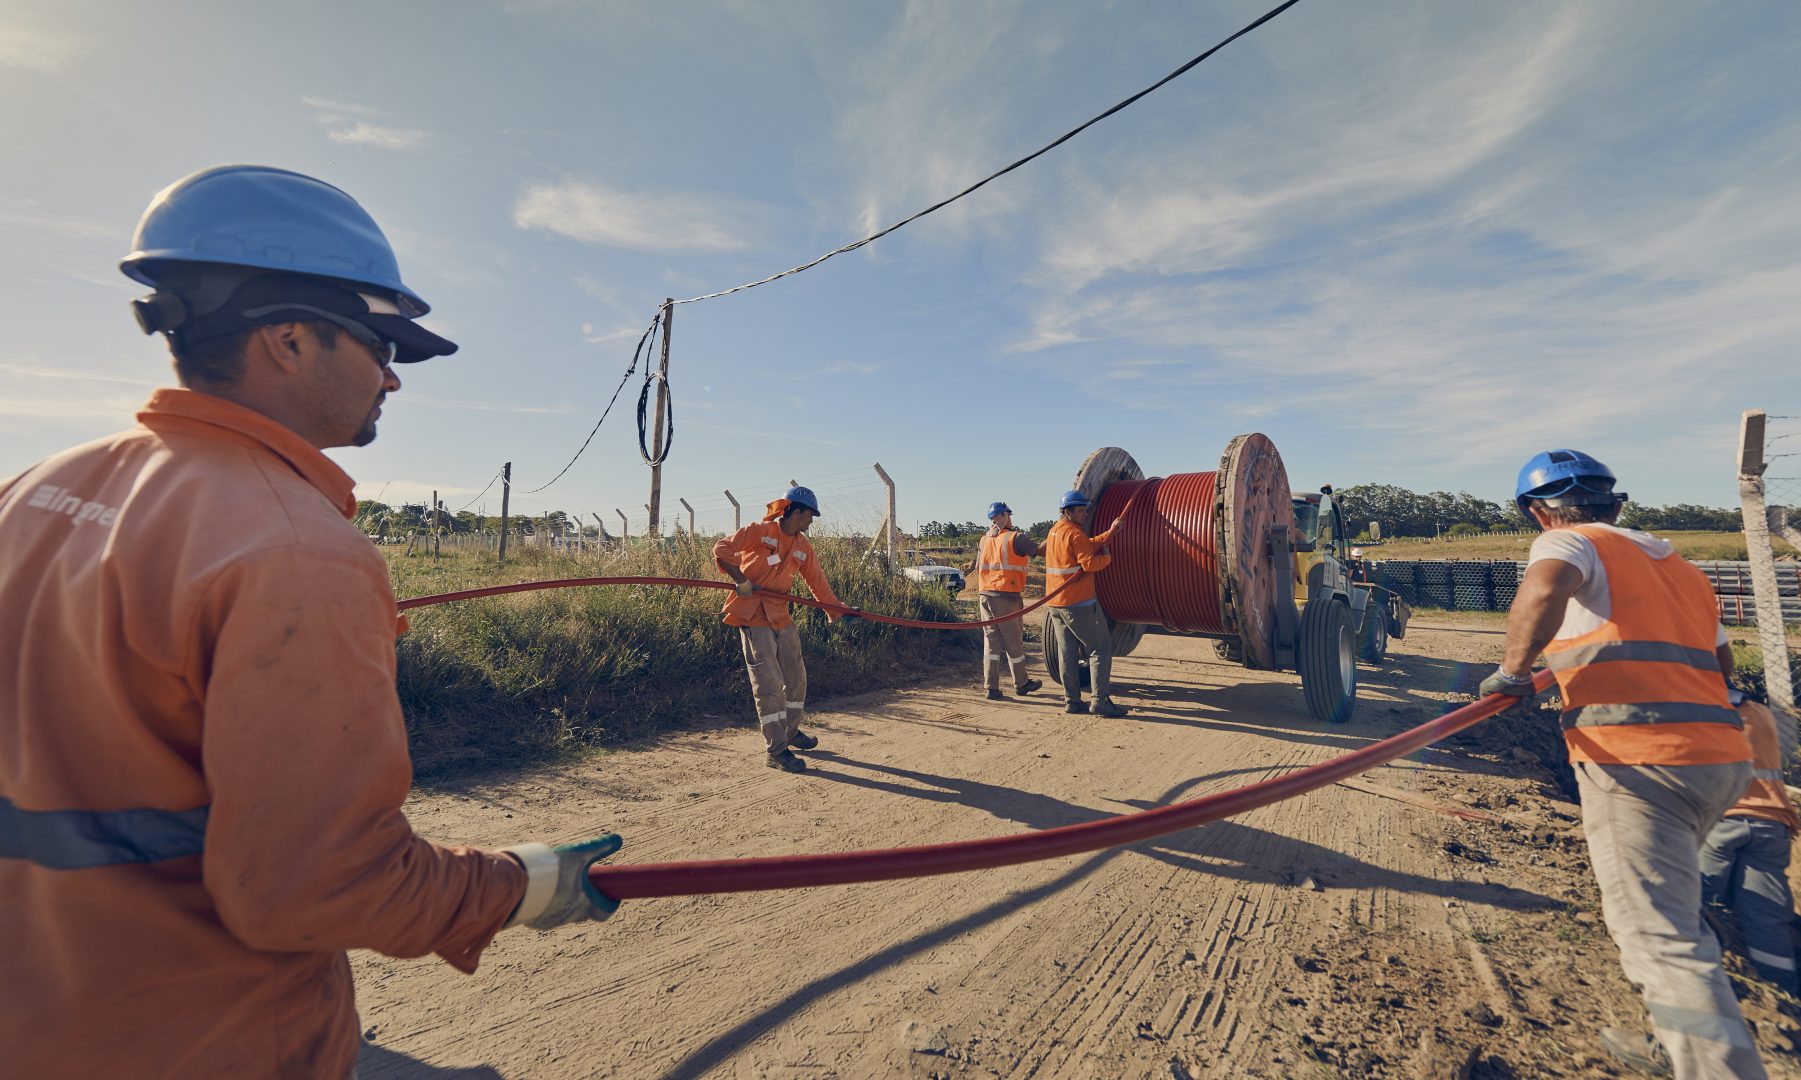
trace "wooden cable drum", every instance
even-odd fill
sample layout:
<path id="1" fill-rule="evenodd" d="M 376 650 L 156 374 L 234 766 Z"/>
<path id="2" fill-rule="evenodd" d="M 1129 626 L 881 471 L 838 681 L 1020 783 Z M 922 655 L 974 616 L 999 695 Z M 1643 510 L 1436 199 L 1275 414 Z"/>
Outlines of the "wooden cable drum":
<path id="1" fill-rule="evenodd" d="M 1276 668 L 1275 635 L 1277 604 L 1293 603 L 1293 582 L 1278 580 L 1277 563 L 1268 548 L 1269 527 L 1293 524 L 1290 490 L 1281 457 L 1267 436 L 1248 433 L 1230 441 L 1216 470 L 1147 478 L 1129 453 L 1112 446 L 1091 453 L 1077 474 L 1076 487 L 1096 503 L 1094 526 L 1103 529 L 1136 499 L 1110 545 L 1114 562 L 1095 578 L 1097 596 L 1112 628 L 1115 655 L 1129 654 L 1150 625 L 1176 632 L 1239 639 L 1243 663 L 1252 668 Z"/>

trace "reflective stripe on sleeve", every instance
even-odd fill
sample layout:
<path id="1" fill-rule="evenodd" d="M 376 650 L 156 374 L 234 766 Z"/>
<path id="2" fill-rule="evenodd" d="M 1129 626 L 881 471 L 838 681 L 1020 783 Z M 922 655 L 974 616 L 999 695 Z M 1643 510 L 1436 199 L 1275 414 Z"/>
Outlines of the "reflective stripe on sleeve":
<path id="1" fill-rule="evenodd" d="M 202 854 L 209 806 L 185 810 L 140 809 L 105 811 L 35 811 L 18 809 L 10 800 L 0 798 L 0 858 L 20 858 L 50 869 L 82 869 L 102 866 L 159 861 Z"/>
<path id="2" fill-rule="evenodd" d="M 1047 567 L 1045 573 L 1053 575 L 1071 575 L 1080 572 L 1080 567 L 1059 568 Z"/>
<path id="3" fill-rule="evenodd" d="M 1753 778 L 1770 781 L 1778 783 L 1784 783 L 1784 778 L 1782 772 L 1777 769 L 1753 768 Z"/>
<path id="4" fill-rule="evenodd" d="M 1793 955 L 1785 956 L 1753 948 L 1747 947 L 1746 952 L 1754 962 L 1763 966 L 1783 970 L 1795 970 L 1797 965 Z"/>
<path id="5" fill-rule="evenodd" d="M 1562 718 L 1562 728 L 1617 725 L 1641 725 L 1679 723 L 1719 723 L 1742 729 L 1743 722 L 1735 710 L 1725 707 L 1686 702 L 1649 702 L 1632 704 L 1596 704 L 1565 711 Z"/>
<path id="6" fill-rule="evenodd" d="M 1714 652 L 1662 641 L 1616 641 L 1594 643 L 1546 654 L 1547 666 L 1553 671 L 1565 671 L 1598 663 L 1630 661 L 1679 664 L 1710 672 L 1720 671 L 1718 659 Z"/>

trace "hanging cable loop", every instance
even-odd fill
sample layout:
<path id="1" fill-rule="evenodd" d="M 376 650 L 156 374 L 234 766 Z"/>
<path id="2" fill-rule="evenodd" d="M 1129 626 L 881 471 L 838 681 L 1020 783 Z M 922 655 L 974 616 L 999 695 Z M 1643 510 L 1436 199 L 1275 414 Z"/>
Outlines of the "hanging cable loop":
<path id="1" fill-rule="evenodd" d="M 640 454 L 645 465 L 653 467 L 661 465 L 667 458 L 673 442 L 674 424 L 673 419 L 674 405 L 672 392 L 664 393 L 665 414 L 660 451 L 653 456 L 648 440 L 650 394 L 654 384 L 661 383 L 667 391 L 668 383 L 667 375 L 658 371 L 652 371 L 647 368 L 638 403 L 637 414 Z"/>

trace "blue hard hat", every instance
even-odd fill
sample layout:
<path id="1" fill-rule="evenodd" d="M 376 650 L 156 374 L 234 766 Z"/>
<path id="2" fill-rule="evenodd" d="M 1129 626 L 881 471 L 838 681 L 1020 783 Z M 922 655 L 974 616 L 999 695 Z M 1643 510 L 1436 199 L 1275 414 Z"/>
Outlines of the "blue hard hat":
<path id="1" fill-rule="evenodd" d="M 802 506 L 814 512 L 816 516 L 821 516 L 817 498 L 810 488 L 803 486 L 796 486 L 789 489 L 784 496 L 790 503 Z"/>
<path id="2" fill-rule="evenodd" d="M 290 171 L 263 166 L 229 165 L 203 170 L 177 181 L 155 196 L 136 228 L 131 251 L 120 264 L 128 277 L 154 287 L 165 265 L 180 263 L 201 263 L 324 277 L 367 287 L 391 297 L 401 315 L 413 319 L 429 311 L 429 305 L 402 281 L 392 246 L 371 217 L 351 196 L 328 183 Z"/>
<path id="3" fill-rule="evenodd" d="M 987 514 L 987 518 L 991 520 L 996 517 L 1002 514 L 1009 514 L 1012 512 L 1009 506 L 1003 502 L 997 501 L 990 504 Z"/>
<path id="4" fill-rule="evenodd" d="M 1528 501 L 1539 501 L 1549 506 L 1600 505 L 1623 502 L 1627 495 L 1613 491 L 1617 478 L 1607 466 L 1583 452 L 1566 449 L 1539 452 L 1523 466 L 1516 482 L 1516 505 L 1529 518 Z"/>
<path id="5" fill-rule="evenodd" d="M 1059 509 L 1067 509 L 1075 507 L 1082 507 L 1090 505 L 1090 500 L 1082 491 L 1073 489 L 1064 493 L 1059 502 Z"/>

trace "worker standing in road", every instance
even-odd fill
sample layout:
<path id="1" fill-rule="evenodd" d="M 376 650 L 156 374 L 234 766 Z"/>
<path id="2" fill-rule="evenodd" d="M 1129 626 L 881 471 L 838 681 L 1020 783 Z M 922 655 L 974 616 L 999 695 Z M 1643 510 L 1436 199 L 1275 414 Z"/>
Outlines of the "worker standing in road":
<path id="1" fill-rule="evenodd" d="M 1087 532 L 1093 513 L 1089 500 L 1079 489 L 1065 492 L 1059 503 L 1060 515 L 1043 546 L 1049 607 L 1068 713 L 1089 713 L 1089 707 L 1082 699 L 1078 664 L 1079 647 L 1087 649 L 1095 715 L 1114 718 L 1127 716 L 1128 710 L 1110 698 L 1111 631 L 1098 603 L 1093 576 L 1104 570 L 1113 560 L 1105 546 L 1120 522 L 1116 521 L 1106 532 L 1091 537 Z"/>
<path id="2" fill-rule="evenodd" d="M 818 746 L 817 738 L 801 730 L 805 709 L 807 675 L 799 635 L 787 601 L 759 594 L 758 590 L 787 594 L 798 571 L 817 600 L 841 606 L 818 564 L 806 531 L 819 516 L 819 504 L 812 490 L 797 485 L 769 505 L 764 520 L 744 527 L 714 544 L 713 555 L 720 570 L 737 584 L 737 595 L 728 598 L 722 610 L 725 623 L 738 628 L 760 727 L 767 744 L 768 766 L 791 772 L 804 772 L 805 764 L 791 749 L 812 750 Z M 840 615 L 828 610 L 827 621 L 836 621 Z"/>
<path id="3" fill-rule="evenodd" d="M 1619 950 L 1625 975 L 1641 989 L 1657 1038 L 1605 1027 L 1600 1040 L 1613 1056 L 1644 1070 L 1672 1069 L 1678 1078 L 1763 1078 L 1764 1070 L 1720 960 L 1718 943 L 1702 919 L 1699 851 L 1711 828 L 1744 791 L 1752 774 L 1751 749 L 1726 693 L 1733 660 L 1706 577 L 1659 538 L 1613 525 L 1626 494 L 1616 491 L 1613 471 L 1584 453 L 1558 449 L 1534 456 L 1519 473 L 1515 498 L 1522 513 L 1543 528 L 1510 611 L 1504 662 L 1480 689 L 1535 699 L 1530 667 L 1542 650 L 1560 686 L 1565 739 L 1578 782 L 1584 827 L 1607 927 Z"/>
<path id="4" fill-rule="evenodd" d="M 620 846 L 616 835 L 556 850 L 531 844 L 506 852 L 439 846 L 416 835 L 400 809 L 412 781 L 404 723 L 395 688 L 397 615 L 385 561 L 354 525 L 353 480 L 320 451 L 373 441 L 383 401 L 401 385 L 390 364 L 452 353 L 457 346 L 413 321 L 428 308 L 403 282 L 384 234 L 351 197 L 323 182 L 283 170 L 233 165 L 192 174 L 156 196 L 139 225 L 123 272 L 156 291 L 134 304 L 143 330 L 167 335 L 181 389 L 157 389 L 131 429 L 57 454 L 0 484 L 0 668 L 0 888 L 9 917 L 0 921 L 0 1041 L 8 1076 L 346 1077 L 361 1045 L 346 949 L 365 948 L 407 958 L 434 952 L 467 973 L 502 926 L 524 923 L 540 929 L 608 914 L 616 905 L 588 884 L 586 866 Z"/>
<path id="5" fill-rule="evenodd" d="M 978 617 L 983 621 L 1003 618 L 1021 612 L 1029 559 L 1044 550 L 1027 534 L 1013 528 L 1011 509 L 1003 502 L 993 502 L 988 509 L 989 529 L 982 535 L 976 561 L 963 569 L 976 572 L 978 583 Z M 1016 693 L 1024 697 L 1042 685 L 1027 675 L 1022 621 L 1016 618 L 984 628 L 984 676 L 987 699 L 1002 700 L 1000 680 L 1003 663 L 1010 671 Z"/>
<path id="6" fill-rule="evenodd" d="M 1801 822 L 1785 788 L 1777 718 L 1765 703 L 1735 688 L 1728 695 L 1742 720 L 1753 751 L 1753 777 L 1747 790 L 1708 834 L 1700 855 L 1704 900 L 1733 909 L 1750 959 L 1760 974 L 1792 996 L 1801 996 L 1801 983 L 1789 927 L 1794 918 L 1793 901 L 1787 877 L 1793 839 L 1801 829 Z"/>

